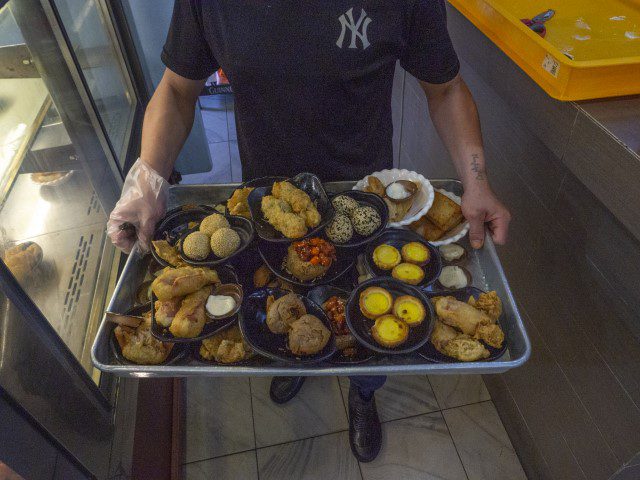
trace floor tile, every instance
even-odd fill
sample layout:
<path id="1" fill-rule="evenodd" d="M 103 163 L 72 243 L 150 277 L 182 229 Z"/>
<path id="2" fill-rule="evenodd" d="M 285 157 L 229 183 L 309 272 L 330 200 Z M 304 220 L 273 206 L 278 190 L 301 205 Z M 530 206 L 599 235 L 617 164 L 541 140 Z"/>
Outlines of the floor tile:
<path id="1" fill-rule="evenodd" d="M 245 378 L 203 378 L 189 378 L 186 382 L 186 444 L 185 463 L 227 455 L 255 448 L 250 393 L 249 380 Z"/>
<path id="2" fill-rule="evenodd" d="M 351 453 L 347 431 L 321 436 L 282 445 L 274 446 L 257 450 L 260 480 L 324 480 L 328 479 L 339 480 L 360 480 L 360 474 L 357 461 Z"/>
<path id="3" fill-rule="evenodd" d="M 490 400 L 490 396 L 480 375 L 430 375 L 429 380 L 441 409 L 443 409 Z"/>
<path id="4" fill-rule="evenodd" d="M 240 154 L 238 148 L 238 142 L 230 140 L 229 145 L 230 154 L 231 174 L 233 182 L 242 182 L 242 167 L 240 159 Z"/>
<path id="5" fill-rule="evenodd" d="M 219 480 L 258 480 L 258 475 L 255 451 L 250 451 L 226 456 L 219 458 L 187 464 L 182 466 L 182 476 L 183 480 L 208 480 L 212 479 Z"/>
<path id="6" fill-rule="evenodd" d="M 526 480 L 526 477 L 496 410 L 492 402 L 485 402 L 447 410 L 442 412 L 445 418 L 456 447 L 464 465 L 469 480 Z"/>
<path id="7" fill-rule="evenodd" d="M 436 480 L 466 480 L 465 473 L 444 420 L 440 412 L 432 413 L 386 423 L 383 426 L 383 443 L 381 452 L 374 462 L 360 464 L 364 480 Z"/>
<path id="8" fill-rule="evenodd" d="M 389 376 L 384 386 L 376 392 L 376 403 L 381 421 L 384 422 L 432 412 L 440 409 L 426 375 L 399 376 Z M 348 405 L 349 378 L 339 376 L 341 389 L 345 404 Z"/>
<path id="9" fill-rule="evenodd" d="M 227 113 L 225 109 L 205 109 L 201 110 L 202 118 L 208 143 L 227 142 L 229 139 L 227 123 Z"/>
<path id="10" fill-rule="evenodd" d="M 208 184 L 227 183 L 231 182 L 231 167 L 229 146 L 228 142 L 209 143 L 209 147 L 212 163 L 212 171 L 187 175 L 183 175 L 182 184 Z"/>
<path id="11" fill-rule="evenodd" d="M 251 388 L 253 400 L 253 411 L 255 422 L 256 446 L 263 447 L 298 440 L 314 436 L 337 432 L 348 428 L 347 419 L 340 393 L 337 379 L 333 377 L 312 377 L 308 378 L 302 389 L 294 399 L 283 405 L 274 404 L 269 397 L 269 389 L 271 378 L 265 377 L 251 378 Z"/>

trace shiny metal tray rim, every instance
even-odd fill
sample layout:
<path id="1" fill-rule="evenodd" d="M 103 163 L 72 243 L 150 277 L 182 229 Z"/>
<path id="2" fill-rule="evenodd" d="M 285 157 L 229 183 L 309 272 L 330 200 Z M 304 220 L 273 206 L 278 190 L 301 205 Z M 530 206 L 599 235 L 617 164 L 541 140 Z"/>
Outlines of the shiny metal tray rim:
<path id="1" fill-rule="evenodd" d="M 531 345 L 520 314 L 514 299 L 494 245 L 489 235 L 486 235 L 482 256 L 487 257 L 495 269 L 493 281 L 502 284 L 504 308 L 510 310 L 509 322 L 512 326 L 509 349 L 501 358 L 490 362 L 452 363 L 422 363 L 427 361 L 420 358 L 421 363 L 387 364 L 336 365 L 325 363 L 317 365 L 296 366 L 279 364 L 253 366 L 189 365 L 127 365 L 106 363 L 99 358 L 101 353 L 109 348 L 109 326 L 104 318 L 95 339 L 91 354 L 94 366 L 101 371 L 119 376 L 140 377 L 234 376 L 288 376 L 293 375 L 312 376 L 337 375 L 341 376 L 354 375 L 400 375 L 423 374 L 490 374 L 501 373 L 523 365 L 531 356 Z M 135 268 L 135 263 L 143 257 L 139 250 L 135 249 L 128 258 L 109 305 L 109 310 L 117 307 L 116 301 L 130 270 Z M 171 188 L 187 194 L 191 189 L 214 188 L 234 188 L 237 184 L 223 184 L 221 185 L 182 185 Z M 432 179 L 433 184 L 452 182 L 459 184 L 458 180 L 446 179 Z M 356 182 L 335 182 L 334 184 L 348 188 Z M 516 356 L 510 356 L 515 349 L 521 352 Z"/>

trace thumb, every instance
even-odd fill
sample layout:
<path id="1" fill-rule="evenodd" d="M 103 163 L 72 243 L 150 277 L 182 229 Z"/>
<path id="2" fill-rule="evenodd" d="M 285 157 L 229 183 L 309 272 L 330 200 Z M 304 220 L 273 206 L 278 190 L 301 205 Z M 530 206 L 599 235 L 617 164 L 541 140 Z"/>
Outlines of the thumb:
<path id="1" fill-rule="evenodd" d="M 481 217 L 475 217 L 470 219 L 469 220 L 469 237 L 472 248 L 477 249 L 482 248 L 484 241 L 485 232 L 484 223 L 484 219 Z"/>

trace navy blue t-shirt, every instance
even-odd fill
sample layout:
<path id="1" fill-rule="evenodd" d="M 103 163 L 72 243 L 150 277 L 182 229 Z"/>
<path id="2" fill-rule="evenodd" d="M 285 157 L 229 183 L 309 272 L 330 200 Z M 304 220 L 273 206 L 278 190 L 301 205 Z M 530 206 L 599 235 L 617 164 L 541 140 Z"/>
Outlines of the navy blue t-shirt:
<path id="1" fill-rule="evenodd" d="M 396 61 L 417 78 L 430 83 L 444 83 L 454 78 L 459 69 L 459 63 L 447 31 L 444 0 L 176 0 L 171 24 L 162 55 L 163 63 L 174 72 L 189 79 L 204 79 L 222 66 L 234 90 L 238 142 L 244 179 L 270 175 L 290 176 L 303 171 L 314 172 L 323 180 L 358 179 L 371 172 L 392 166 L 392 139 L 391 94 Z"/>

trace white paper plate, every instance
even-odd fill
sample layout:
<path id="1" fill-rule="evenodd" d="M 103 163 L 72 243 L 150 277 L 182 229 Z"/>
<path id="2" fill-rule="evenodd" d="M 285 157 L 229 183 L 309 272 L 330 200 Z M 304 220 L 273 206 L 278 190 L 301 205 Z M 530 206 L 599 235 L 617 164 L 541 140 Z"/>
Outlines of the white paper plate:
<path id="1" fill-rule="evenodd" d="M 440 246 L 455 243 L 466 235 L 469 229 L 469 224 L 466 220 L 457 226 L 446 233 L 446 235 L 439 240 L 428 242 L 435 246 Z M 453 193 L 442 189 L 435 189 L 455 202 L 459 205 L 461 205 L 461 198 Z"/>
<path id="2" fill-rule="evenodd" d="M 410 180 L 421 186 L 416 196 L 412 206 L 405 216 L 405 218 L 398 222 L 390 222 L 389 227 L 396 227 L 407 226 L 425 215 L 427 211 L 431 208 L 434 198 L 434 190 L 430 182 L 422 175 L 415 172 L 404 169 L 387 169 L 370 174 L 376 177 L 386 186 L 391 183 L 398 180 Z M 360 190 L 364 191 L 365 187 L 368 186 L 368 176 L 356 183 L 352 190 Z"/>

